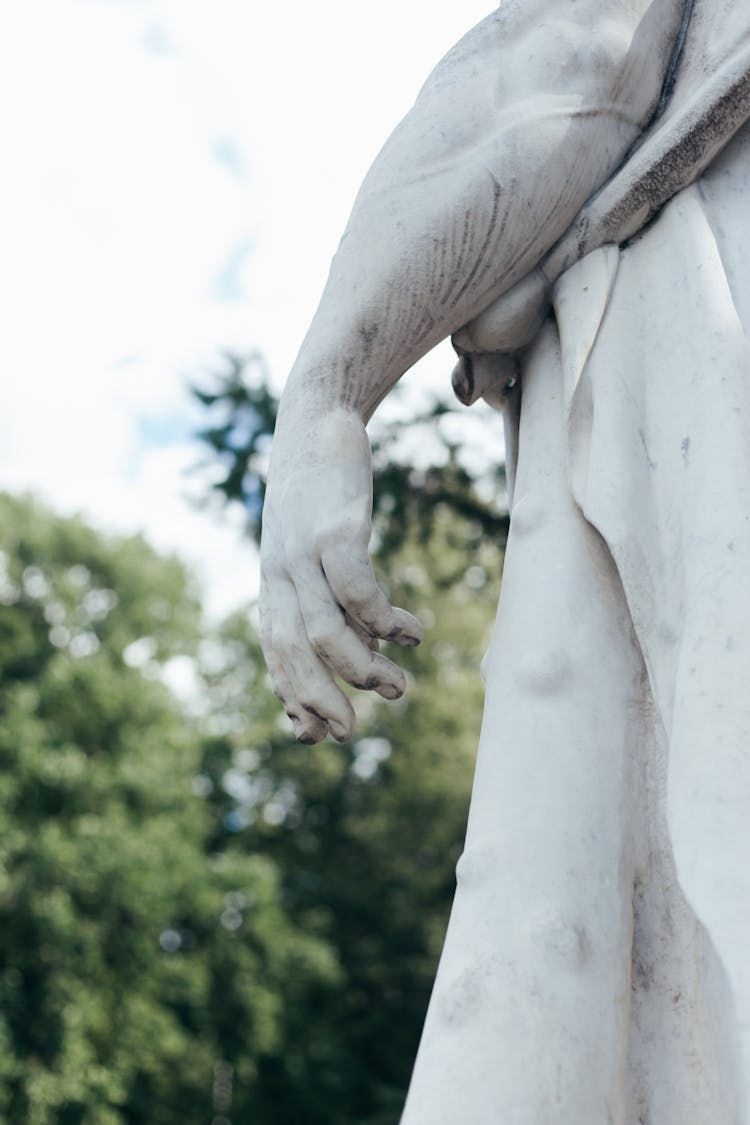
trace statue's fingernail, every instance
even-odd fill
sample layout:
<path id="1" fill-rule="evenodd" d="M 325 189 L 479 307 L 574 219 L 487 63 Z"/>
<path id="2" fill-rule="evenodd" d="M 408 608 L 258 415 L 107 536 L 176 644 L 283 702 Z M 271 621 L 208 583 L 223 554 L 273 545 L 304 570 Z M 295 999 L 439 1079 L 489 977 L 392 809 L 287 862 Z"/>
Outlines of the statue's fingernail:
<path id="1" fill-rule="evenodd" d="M 348 731 L 342 724 L 332 721 L 329 723 L 331 732 L 336 740 L 340 742 L 347 741 L 350 736 Z"/>
<path id="2" fill-rule="evenodd" d="M 384 698 L 390 700 L 394 700 L 400 698 L 404 690 L 404 686 L 386 682 L 381 684 L 378 690 L 379 694 Z"/>
<path id="3" fill-rule="evenodd" d="M 420 642 L 420 637 L 408 633 L 400 628 L 395 628 L 388 634 L 386 639 L 405 647 L 414 647 Z"/>
<path id="4" fill-rule="evenodd" d="M 296 715 L 289 715 L 293 726 L 294 735 L 298 742 L 307 745 L 314 743 L 315 739 L 305 724 L 298 719 Z"/>

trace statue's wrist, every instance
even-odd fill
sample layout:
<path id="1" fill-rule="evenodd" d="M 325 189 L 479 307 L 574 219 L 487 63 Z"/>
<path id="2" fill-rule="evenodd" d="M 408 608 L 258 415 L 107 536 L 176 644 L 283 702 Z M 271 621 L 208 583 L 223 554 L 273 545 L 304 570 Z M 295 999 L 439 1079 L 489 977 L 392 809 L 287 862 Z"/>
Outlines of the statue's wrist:
<path id="1" fill-rule="evenodd" d="M 369 397 L 365 388 L 352 378 L 347 379 L 338 371 L 329 369 L 324 371 L 319 368 L 300 372 L 292 372 L 287 382 L 279 409 L 278 425 L 295 429 L 303 428 L 312 429 L 331 414 L 339 412 L 355 416 L 363 426 L 368 418 L 367 407 Z"/>

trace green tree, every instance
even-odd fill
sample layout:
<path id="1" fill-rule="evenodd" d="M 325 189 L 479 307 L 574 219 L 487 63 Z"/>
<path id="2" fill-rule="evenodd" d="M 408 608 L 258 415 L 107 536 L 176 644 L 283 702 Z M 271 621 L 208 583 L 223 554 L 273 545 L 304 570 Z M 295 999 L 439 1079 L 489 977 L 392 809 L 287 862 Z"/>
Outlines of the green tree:
<path id="1" fill-rule="evenodd" d="M 325 942 L 290 925 L 282 900 L 278 871 L 270 855 L 215 849 L 212 811 L 200 794 L 201 741 L 161 680 L 168 660 L 196 651 L 200 620 L 195 593 L 177 561 L 158 557 L 141 539 L 106 539 L 77 519 L 60 519 L 32 501 L 0 495 L 0 1073 L 0 1119 L 16 1125 L 173 1125 L 221 1120 L 233 1101 L 257 1087 L 260 1062 L 283 1048 L 285 1001 L 338 980 L 341 970 Z"/>
<path id="2" fill-rule="evenodd" d="M 477 669 L 495 602 L 505 521 L 446 437 L 437 466 L 414 465 L 400 427 L 390 427 L 375 443 L 377 563 L 393 597 L 420 612 L 429 630 L 422 648 L 403 655 L 411 678 L 406 699 L 393 704 L 358 695 L 359 731 L 354 743 L 306 749 L 296 744 L 268 684 L 251 607 L 210 632 L 201 623 L 197 594 L 178 562 L 157 556 L 142 540 L 106 538 L 77 519 L 60 519 L 31 500 L 0 496 L 0 1059 L 0 1119 L 16 1125 L 189 1125 L 213 1121 L 220 1125 L 395 1125 L 399 1116 L 453 895 L 453 865 L 461 849 L 481 701 Z M 208 442 L 225 470 L 223 496 L 239 495 L 257 531 L 275 398 L 237 368 L 233 396 L 206 397 L 215 436 Z M 182 709 L 165 686 L 172 660 L 186 661 L 196 677 L 190 707 Z M 417 424 L 445 436 L 446 409 L 428 408 Z"/>
<path id="3" fill-rule="evenodd" d="M 375 431 L 374 548 L 381 581 L 396 601 L 417 611 L 429 628 L 421 648 L 397 655 L 410 674 L 406 698 L 393 705 L 358 694 L 359 727 L 356 741 L 342 747 L 329 742 L 311 750 L 294 744 L 268 688 L 256 634 L 241 615 L 228 622 L 211 653 L 215 672 L 206 671 L 216 726 L 203 763 L 217 826 L 216 846 L 235 852 L 261 852 L 273 859 L 281 872 L 285 903 L 292 922 L 334 948 L 342 976 L 317 994 L 311 1010 L 288 1005 L 284 1052 L 266 1056 L 252 1101 L 238 1105 L 239 1120 L 276 1120 L 295 1125 L 397 1125 L 443 938 L 454 887 L 453 868 L 462 846 L 482 699 L 478 668 L 496 603 L 507 517 L 488 496 L 487 481 L 476 481 L 462 463 L 460 450 L 440 430 L 449 408 L 439 402 L 408 425 L 431 431 L 442 453 L 431 467 L 414 464 L 402 424 Z M 245 502 L 251 533 L 258 538 L 267 456 L 276 407 L 257 357 L 248 370 L 237 359 L 213 390 L 198 392 L 212 419 L 202 438 L 223 468 L 214 486 L 227 500 Z"/>

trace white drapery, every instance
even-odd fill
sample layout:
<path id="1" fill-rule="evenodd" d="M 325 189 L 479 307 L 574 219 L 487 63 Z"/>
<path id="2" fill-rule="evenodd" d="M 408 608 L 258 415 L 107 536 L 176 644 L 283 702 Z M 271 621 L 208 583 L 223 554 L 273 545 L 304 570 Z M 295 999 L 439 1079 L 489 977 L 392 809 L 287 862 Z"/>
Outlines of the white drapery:
<path id="1" fill-rule="evenodd" d="M 554 292 L 554 314 L 524 357 L 515 495 L 498 617 L 485 665 L 486 702 L 467 837 L 454 907 L 403 1120 L 404 1125 L 538 1125 L 545 1120 L 578 1125 L 747 1125 L 750 1120 L 750 212 L 750 125 L 716 155 L 746 116 L 750 78 L 750 18 L 734 0 L 695 0 L 672 99 L 622 171 L 598 194 L 547 261 L 553 275 L 567 264 Z M 638 235 L 654 210 L 696 173 L 702 178 L 678 193 Z"/>
<path id="2" fill-rule="evenodd" d="M 679 1125 L 736 1125 L 749 1121 L 750 1029 L 750 344 L 750 129 L 743 130 L 697 184 L 678 194 L 630 246 L 597 249 L 565 273 L 555 289 L 555 314 L 525 358 L 516 486 L 498 619 L 485 666 L 487 695 L 471 810 L 456 899 L 404 1117 L 404 1125 L 596 1123 Z"/>
<path id="3" fill-rule="evenodd" d="M 570 485 L 582 512 L 604 538 L 616 564 L 649 678 L 659 739 L 664 739 L 667 769 L 666 807 L 669 838 L 681 889 L 707 933 L 725 971 L 734 1008 L 741 1072 L 750 1076 L 750 339 L 750 131 L 742 132 L 698 184 L 677 196 L 648 230 L 622 254 L 608 247 L 585 259 L 561 278 L 555 299 L 565 385 Z"/>

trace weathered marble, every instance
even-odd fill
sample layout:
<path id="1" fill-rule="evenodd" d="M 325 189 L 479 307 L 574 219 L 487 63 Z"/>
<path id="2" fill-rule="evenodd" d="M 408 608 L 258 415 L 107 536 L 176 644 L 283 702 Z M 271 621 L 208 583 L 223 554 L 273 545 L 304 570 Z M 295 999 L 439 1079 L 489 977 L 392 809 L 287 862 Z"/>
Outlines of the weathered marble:
<path id="1" fill-rule="evenodd" d="M 732 1125 L 750 1121 L 750 589 L 750 219 L 750 16 L 729 0 L 577 0 L 563 9 L 547 0 L 507 0 L 446 56 L 366 177 L 282 402 L 264 521 L 262 639 L 275 687 L 303 741 L 351 735 L 355 716 L 335 677 L 395 699 L 404 689 L 403 673 L 377 652 L 377 637 L 418 644 L 421 626 L 376 589 L 369 558 L 371 479 L 365 422 L 399 376 L 437 341 L 452 333 L 459 358 L 453 386 L 466 403 L 482 395 L 505 411 L 513 494 L 511 528 L 498 619 L 485 666 L 486 704 L 465 853 L 459 865 L 457 895 L 403 1120 L 404 1125 L 601 1125 Z"/>

